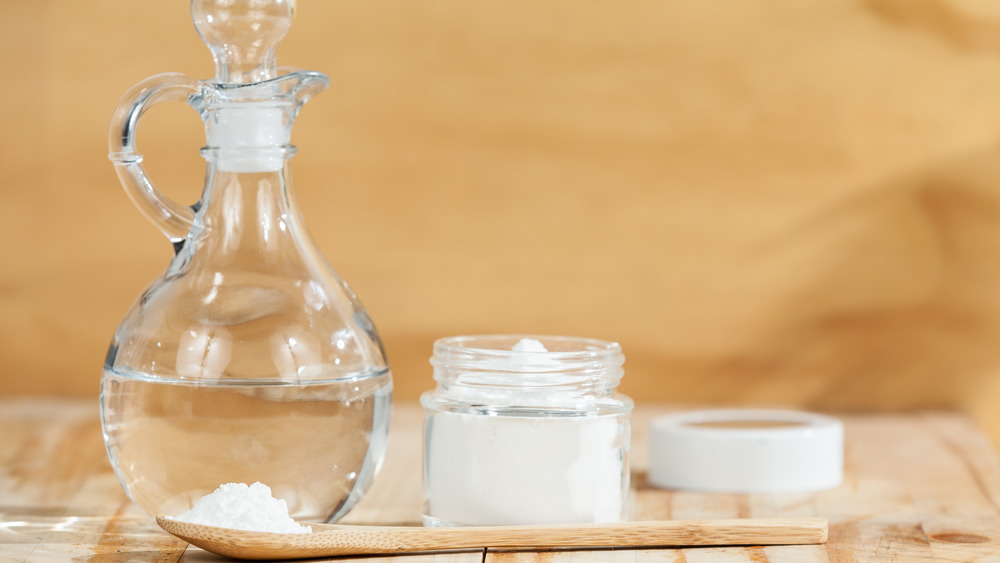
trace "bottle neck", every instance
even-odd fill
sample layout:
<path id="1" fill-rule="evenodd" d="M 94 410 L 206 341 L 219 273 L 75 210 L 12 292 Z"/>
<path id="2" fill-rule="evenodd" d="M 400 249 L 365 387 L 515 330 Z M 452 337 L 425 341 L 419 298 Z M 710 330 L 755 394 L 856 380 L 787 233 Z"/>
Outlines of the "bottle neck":
<path id="1" fill-rule="evenodd" d="M 232 145 L 219 145 L 217 137 L 209 132 L 209 146 L 204 147 L 200 152 L 209 164 L 209 167 L 219 172 L 256 173 L 279 172 L 285 168 L 288 160 L 297 153 L 296 146 L 290 144 L 254 139 L 259 145 L 246 146 Z"/>
<path id="2" fill-rule="evenodd" d="M 225 256 L 224 262 L 245 261 L 248 267 L 256 265 L 269 265 L 297 254 L 300 243 L 297 236 L 300 220 L 299 210 L 289 177 L 288 160 L 282 160 L 282 166 L 276 170 L 249 172 L 230 171 L 219 165 L 219 161 L 209 158 L 206 187 L 197 216 L 197 232 L 191 234 L 208 244 L 216 260 Z"/>

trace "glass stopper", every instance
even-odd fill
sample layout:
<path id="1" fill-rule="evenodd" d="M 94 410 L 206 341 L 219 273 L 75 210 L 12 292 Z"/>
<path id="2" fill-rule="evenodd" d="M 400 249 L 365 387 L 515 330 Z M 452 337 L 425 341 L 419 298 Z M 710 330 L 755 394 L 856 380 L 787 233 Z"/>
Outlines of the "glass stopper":
<path id="1" fill-rule="evenodd" d="M 294 10 L 294 0 L 192 0 L 191 5 L 192 16 L 197 32 L 210 49 L 216 63 L 216 83 L 254 83 L 276 78 L 276 52 L 279 43 L 291 26 Z"/>

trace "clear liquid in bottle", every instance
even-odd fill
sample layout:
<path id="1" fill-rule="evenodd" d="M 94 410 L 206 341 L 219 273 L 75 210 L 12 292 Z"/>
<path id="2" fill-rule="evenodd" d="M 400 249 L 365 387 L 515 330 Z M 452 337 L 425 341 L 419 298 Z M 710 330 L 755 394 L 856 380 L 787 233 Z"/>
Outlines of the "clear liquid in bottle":
<path id="1" fill-rule="evenodd" d="M 177 515 L 224 482 L 261 482 L 271 487 L 274 496 L 285 500 L 293 518 L 310 521 L 335 520 L 348 511 L 369 487 L 384 454 L 388 432 L 391 381 L 387 372 L 326 380 L 318 379 L 305 384 L 194 383 L 182 380 L 166 380 L 142 374 L 107 371 L 101 383 L 107 448 L 113 466 L 131 498 L 146 510 Z"/>

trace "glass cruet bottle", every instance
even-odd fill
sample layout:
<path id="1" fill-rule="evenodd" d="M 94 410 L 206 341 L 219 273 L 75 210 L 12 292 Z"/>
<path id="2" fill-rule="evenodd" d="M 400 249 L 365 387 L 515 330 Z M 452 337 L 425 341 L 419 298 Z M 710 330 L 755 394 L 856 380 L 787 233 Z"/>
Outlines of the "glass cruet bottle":
<path id="1" fill-rule="evenodd" d="M 321 72 L 293 71 L 279 75 L 274 59 L 277 45 L 292 23 L 292 0 L 192 0 L 191 9 L 197 31 L 215 56 L 215 79 L 200 82 L 175 73 L 152 76 L 128 91 L 115 110 L 110 129 L 110 158 L 132 202 L 172 241 L 175 253 L 163 276 L 153 281 L 130 308 L 115 333 L 107 355 L 101 385 L 101 424 L 111 464 L 130 498 L 150 514 L 178 514 L 225 482 L 261 482 L 271 487 L 273 496 L 286 500 L 291 515 L 300 520 L 335 521 L 345 514 L 368 488 L 384 457 L 391 407 L 391 377 L 382 344 L 370 318 L 351 290 L 327 264 L 307 233 L 291 185 L 287 160 L 296 152 L 289 142 L 291 125 L 302 105 L 330 82 Z M 149 105 L 165 100 L 184 101 L 198 111 L 205 125 L 207 173 L 201 200 L 187 207 L 170 200 L 149 182 L 135 146 L 136 124 Z"/>

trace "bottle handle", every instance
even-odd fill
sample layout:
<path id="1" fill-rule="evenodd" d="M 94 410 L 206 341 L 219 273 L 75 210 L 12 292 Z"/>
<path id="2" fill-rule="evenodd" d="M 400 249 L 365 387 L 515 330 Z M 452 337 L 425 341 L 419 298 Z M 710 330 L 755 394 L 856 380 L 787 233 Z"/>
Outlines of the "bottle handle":
<path id="1" fill-rule="evenodd" d="M 109 131 L 109 158 L 114 165 L 119 179 L 130 198 L 143 214 L 161 230 L 175 246 L 183 242 L 194 223 L 195 212 L 192 207 L 180 204 L 168 198 L 153 186 L 141 164 L 143 157 L 136 149 L 136 133 L 139 117 L 155 103 L 163 101 L 182 101 L 191 105 L 200 92 L 200 84 L 195 80 L 180 73 L 165 73 L 152 76 L 138 83 L 124 95 L 114 110 Z"/>

